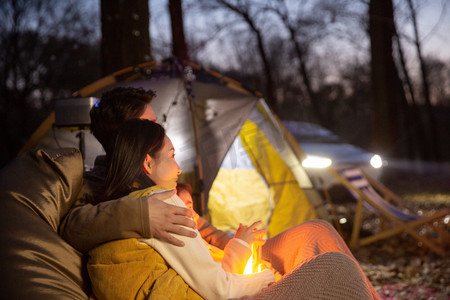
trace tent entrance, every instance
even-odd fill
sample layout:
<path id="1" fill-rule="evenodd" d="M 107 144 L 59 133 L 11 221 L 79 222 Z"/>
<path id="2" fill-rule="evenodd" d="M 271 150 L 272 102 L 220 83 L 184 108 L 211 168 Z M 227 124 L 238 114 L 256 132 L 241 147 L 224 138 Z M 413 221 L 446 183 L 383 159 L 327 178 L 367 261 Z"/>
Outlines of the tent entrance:
<path id="1" fill-rule="evenodd" d="M 242 127 L 238 136 L 223 161 L 209 193 L 208 210 L 208 215 L 213 225 L 222 230 L 234 233 L 241 222 L 247 226 L 260 219 L 268 230 L 268 238 L 307 220 L 314 219 L 318 217 L 302 188 L 303 187 L 309 188 L 312 183 L 308 180 L 300 180 L 305 176 L 296 173 L 299 162 L 293 154 L 282 134 L 275 120 L 268 118 L 270 112 L 265 110 L 264 102 L 259 102 Z"/>
<path id="2" fill-rule="evenodd" d="M 273 210 L 273 203 L 268 185 L 253 164 L 241 141 L 240 136 L 237 136 L 225 157 L 209 193 L 208 214 L 212 224 L 219 229 L 228 232 L 235 233 L 240 223 L 247 225 L 259 220 L 263 221 L 263 227 L 267 227 Z"/>

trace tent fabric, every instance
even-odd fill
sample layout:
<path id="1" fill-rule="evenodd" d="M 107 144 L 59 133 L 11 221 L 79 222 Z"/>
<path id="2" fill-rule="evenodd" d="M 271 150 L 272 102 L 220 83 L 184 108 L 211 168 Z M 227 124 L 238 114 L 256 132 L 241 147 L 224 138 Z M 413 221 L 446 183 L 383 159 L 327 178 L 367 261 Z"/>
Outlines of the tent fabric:
<path id="1" fill-rule="evenodd" d="M 200 145 L 199 150 L 204 174 L 203 179 L 203 184 L 205 191 L 209 191 L 223 159 L 231 146 L 240 129 L 256 104 L 258 99 L 254 96 L 250 96 L 244 95 L 226 87 L 206 83 L 196 82 L 193 85 L 193 92 L 195 96 L 195 119 L 196 125 L 199 131 L 199 139 Z"/>
<path id="2" fill-rule="evenodd" d="M 286 131 L 283 131 L 282 125 L 263 101 L 259 101 L 256 107 L 249 116 L 249 119 L 254 123 L 264 132 L 265 136 L 289 168 L 302 188 L 308 189 L 312 189 L 313 185 L 308 175 L 301 165 L 300 160 L 292 148 L 289 142 L 289 138 L 290 134 Z"/>
<path id="3" fill-rule="evenodd" d="M 247 120 L 240 132 L 240 137 L 243 144 L 252 161 L 260 173 L 264 178 L 269 187 L 270 192 L 275 204 L 274 210 L 268 228 L 268 236 L 271 237 L 307 220 L 317 219 L 317 215 L 306 197 L 288 166 L 284 162 L 267 139 L 262 131 L 252 122 Z"/>
<path id="4" fill-rule="evenodd" d="M 180 180 L 193 184 L 195 208 L 203 215 L 208 211 L 208 195 L 227 153 L 244 124 L 249 119 L 260 127 L 264 134 L 257 133 L 270 147 L 262 149 L 253 149 L 254 153 L 260 155 L 258 171 L 269 185 L 273 199 L 277 204 L 274 208 L 268 230 L 272 235 L 281 230 L 316 217 L 314 210 L 322 204 L 311 182 L 300 164 L 299 156 L 286 141 L 277 119 L 267 107 L 257 92 L 252 92 L 230 78 L 204 69 L 192 63 L 171 59 L 160 62 L 145 63 L 134 67 L 118 71 L 87 86 L 74 93 L 78 97 L 100 97 L 102 93 L 117 87 L 138 87 L 155 90 L 157 96 L 151 103 L 159 123 L 164 126 L 175 147 L 177 160 L 183 172 Z M 52 128 L 51 121 L 55 118 L 49 118 L 34 136 L 28 147 L 78 147 L 77 131 L 71 131 L 61 128 Z M 86 129 L 85 134 L 86 150 L 85 167 L 93 166 L 95 156 L 104 154 L 104 149 Z M 254 136 L 247 139 L 247 145 L 259 145 Z M 187 81 L 183 71 L 190 67 L 191 78 Z M 199 194 L 204 195 L 202 206 L 198 206 Z M 197 180 L 201 172 L 201 181 Z"/>
<path id="5" fill-rule="evenodd" d="M 261 220 L 263 223 L 261 227 L 267 227 L 272 209 L 268 188 L 256 169 L 229 169 L 221 168 L 210 191 L 209 195 L 208 210 L 211 223 L 220 230 L 232 233 L 236 232 L 240 223 L 250 225 L 254 222 Z"/>
<path id="6" fill-rule="evenodd" d="M 223 231 L 231 233 L 235 232 L 238 228 L 239 224 L 251 224 L 257 221 L 262 221 L 262 227 L 267 227 L 273 210 L 273 200 L 271 199 L 269 190 L 263 178 L 256 169 L 242 144 L 240 137 L 238 135 L 227 153 L 223 161 L 209 193 L 208 202 L 208 216 L 215 227 Z"/>

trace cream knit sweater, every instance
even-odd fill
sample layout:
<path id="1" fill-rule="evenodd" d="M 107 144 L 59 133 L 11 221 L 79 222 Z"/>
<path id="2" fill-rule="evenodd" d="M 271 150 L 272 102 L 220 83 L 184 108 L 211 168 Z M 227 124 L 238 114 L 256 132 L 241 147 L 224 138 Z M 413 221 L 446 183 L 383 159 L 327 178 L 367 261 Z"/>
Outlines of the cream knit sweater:
<path id="1" fill-rule="evenodd" d="M 243 296 L 256 294 L 271 283 L 275 281 L 275 277 L 272 271 L 266 270 L 256 273 L 248 275 L 242 275 L 229 273 L 224 270 L 220 262 L 215 262 L 210 254 L 206 245 L 196 229 L 197 234 L 197 238 L 192 238 L 176 235 L 176 237 L 185 243 L 185 247 L 178 247 L 158 240 L 153 238 L 149 239 L 141 239 L 138 241 L 149 245 L 159 252 L 170 265 L 185 281 L 188 285 L 206 299 L 223 299 L 238 298 Z M 185 205 L 179 197 L 175 195 L 164 201 L 167 203 L 178 206 L 185 207 Z M 147 194 L 146 189 L 132 193 L 133 196 L 141 196 Z M 239 251 L 241 242 L 238 242 L 229 250 L 234 251 Z M 233 265 L 228 268 L 234 269 Z"/>

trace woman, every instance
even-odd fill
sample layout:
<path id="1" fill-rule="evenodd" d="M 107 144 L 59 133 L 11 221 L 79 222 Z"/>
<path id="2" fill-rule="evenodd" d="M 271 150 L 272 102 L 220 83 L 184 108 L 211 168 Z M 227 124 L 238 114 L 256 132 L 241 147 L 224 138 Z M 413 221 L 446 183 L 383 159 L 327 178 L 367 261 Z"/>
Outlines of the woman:
<path id="1" fill-rule="evenodd" d="M 175 189 L 181 170 L 175 160 L 175 149 L 161 126 L 151 121 L 134 119 L 126 122 L 118 129 L 108 158 L 110 163 L 105 188 L 104 199 L 112 199 L 129 194 L 134 197 L 139 197 L 145 194 L 168 190 Z M 206 299 L 224 299 L 235 298 L 255 294 L 276 280 L 270 269 L 249 275 L 232 274 L 224 271 L 222 267 L 213 260 L 199 233 L 196 238 L 185 238 L 177 236 L 185 243 L 185 247 L 178 247 L 153 239 L 142 239 L 138 241 L 141 245 L 154 248 L 194 291 Z M 106 284 L 96 279 L 109 276 L 108 271 L 104 272 L 98 267 L 102 250 L 95 249 L 90 252 L 91 258 L 88 267 L 92 280 L 94 292 L 99 299 L 111 288 Z M 112 242 L 107 246 L 103 245 L 99 248 L 113 246 L 114 250 L 110 252 L 116 253 L 121 251 L 124 243 L 118 242 Z M 175 195 L 164 202 L 180 206 L 185 206 L 180 198 Z M 247 235 L 246 247 L 256 239 L 254 235 Z M 152 270 L 147 270 L 149 278 L 153 278 Z M 122 279 L 130 274 L 126 272 Z M 125 264 L 127 260 L 119 263 Z"/>

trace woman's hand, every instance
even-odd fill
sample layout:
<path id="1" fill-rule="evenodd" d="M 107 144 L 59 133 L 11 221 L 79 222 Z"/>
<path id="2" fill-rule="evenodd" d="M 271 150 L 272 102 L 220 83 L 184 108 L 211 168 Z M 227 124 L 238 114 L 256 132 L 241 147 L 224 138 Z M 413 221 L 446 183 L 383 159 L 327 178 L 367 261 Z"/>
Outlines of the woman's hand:
<path id="1" fill-rule="evenodd" d="M 191 219 L 193 215 L 191 210 L 189 209 L 168 204 L 162 201 L 174 195 L 176 191 L 170 191 L 154 194 L 148 197 L 149 214 L 150 222 L 150 229 L 152 237 L 156 238 L 174 245 L 182 247 L 184 243 L 169 233 L 172 233 L 189 237 L 195 237 L 196 233 L 181 226 L 185 226 L 194 229 L 196 228 L 196 223 Z"/>
<path id="2" fill-rule="evenodd" d="M 261 245 L 265 243 L 265 240 L 262 238 L 266 232 L 266 229 L 258 229 L 257 227 L 262 224 L 262 221 L 256 221 L 258 222 L 254 222 L 251 226 L 247 226 L 240 224 L 238 229 L 235 235 L 235 238 L 238 238 L 246 242 L 251 245 L 251 244 L 256 243 L 260 243 Z"/>

